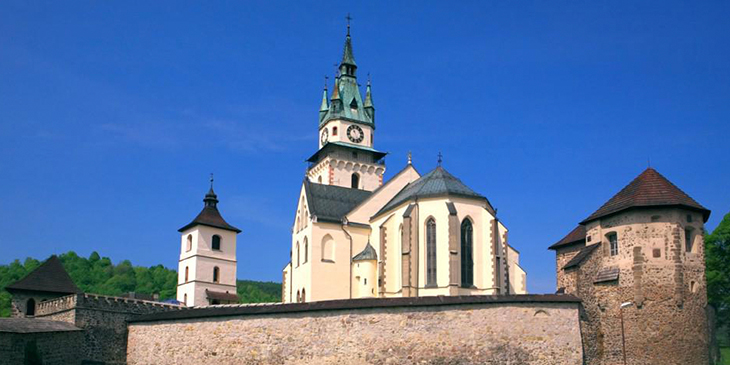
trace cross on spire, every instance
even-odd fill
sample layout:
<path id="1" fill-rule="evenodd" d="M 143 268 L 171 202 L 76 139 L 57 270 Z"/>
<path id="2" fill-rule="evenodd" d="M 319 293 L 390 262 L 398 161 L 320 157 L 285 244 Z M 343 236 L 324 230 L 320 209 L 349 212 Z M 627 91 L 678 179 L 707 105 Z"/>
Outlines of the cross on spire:
<path id="1" fill-rule="evenodd" d="M 214 174 L 212 173 L 210 173 L 210 185 L 211 189 L 213 188 L 214 176 Z"/>
<path id="2" fill-rule="evenodd" d="M 351 35 L 350 34 L 350 22 L 353 18 L 349 15 L 351 14 L 349 12 L 345 18 L 347 21 L 347 36 Z"/>
<path id="3" fill-rule="evenodd" d="M 412 155 L 411 151 L 408 151 L 407 157 L 407 161 L 408 165 L 411 165 L 412 163 Z"/>
<path id="4" fill-rule="evenodd" d="M 439 166 L 443 165 L 442 164 L 442 160 L 443 156 L 441 152 L 439 150 L 438 157 L 438 161 L 437 159 L 438 165 Z"/>
<path id="5" fill-rule="evenodd" d="M 328 77 L 326 74 L 324 77 L 324 89 L 327 90 L 328 86 Z"/>

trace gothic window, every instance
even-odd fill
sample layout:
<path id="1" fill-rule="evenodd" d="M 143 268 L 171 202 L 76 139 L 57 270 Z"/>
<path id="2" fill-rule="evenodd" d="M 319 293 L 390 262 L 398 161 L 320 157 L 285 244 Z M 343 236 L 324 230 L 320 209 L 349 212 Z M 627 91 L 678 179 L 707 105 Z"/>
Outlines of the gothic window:
<path id="1" fill-rule="evenodd" d="M 688 252 L 693 252 L 693 238 L 692 229 L 688 228 L 686 229 L 685 230 L 685 251 Z"/>
<path id="2" fill-rule="evenodd" d="M 303 211 L 303 217 L 302 228 L 304 228 L 308 227 L 308 223 L 309 219 L 308 212 L 306 205 L 305 204 Z"/>
<path id="3" fill-rule="evenodd" d="M 184 300 L 183 304 L 187 306 L 188 300 L 188 295 L 186 294 L 184 294 Z"/>
<path id="4" fill-rule="evenodd" d="M 215 250 L 221 250 L 221 244 L 220 246 L 221 237 L 218 235 L 213 235 L 212 238 L 212 249 Z"/>
<path id="5" fill-rule="evenodd" d="M 26 305 L 26 315 L 30 316 L 34 316 L 35 314 L 36 304 L 34 299 L 32 298 L 31 298 L 27 300 Z"/>
<path id="6" fill-rule="evenodd" d="M 332 135 L 335 136 L 339 135 L 338 134 L 338 127 L 334 126 L 336 127 L 333 127 L 332 131 Z"/>
<path id="7" fill-rule="evenodd" d="M 335 243 L 332 237 L 328 233 L 322 240 L 322 261 L 334 262 L 335 258 Z"/>
<path id="8" fill-rule="evenodd" d="M 190 251 L 192 248 L 192 235 L 190 234 L 187 236 L 186 251 Z"/>
<path id="9" fill-rule="evenodd" d="M 306 293 L 304 288 L 302 289 L 301 302 L 306 302 Z"/>
<path id="10" fill-rule="evenodd" d="M 318 183 L 321 184 L 322 184 L 322 178 L 321 174 L 318 178 Z"/>
<path id="11" fill-rule="evenodd" d="M 436 224 L 434 218 L 429 218 L 426 224 L 426 272 L 427 276 L 426 285 L 431 286 L 436 286 L 436 247 Z"/>
<path id="12" fill-rule="evenodd" d="M 215 266 L 213 270 L 213 281 L 214 283 L 218 283 L 220 278 L 220 271 L 219 267 Z"/>
<path id="13" fill-rule="evenodd" d="M 189 267 L 186 266 L 185 269 L 185 280 L 183 281 L 188 282 L 189 278 Z"/>
<path id="14" fill-rule="evenodd" d="M 461 225 L 461 283 L 462 287 L 471 287 L 473 284 L 473 273 L 474 269 L 473 256 L 473 227 L 471 222 L 469 219 L 465 219 Z"/>
<path id="15" fill-rule="evenodd" d="M 301 295 L 299 289 L 297 292 L 297 302 L 301 302 Z"/>
<path id="16" fill-rule="evenodd" d="M 610 256 L 614 256 L 618 255 L 618 249 L 617 234 L 615 233 L 610 233 L 606 236 L 609 242 L 609 246 Z"/>
<path id="17" fill-rule="evenodd" d="M 296 266 L 299 267 L 300 263 L 300 246 L 298 241 L 296 244 L 296 256 L 297 260 L 296 262 Z"/>
<path id="18" fill-rule="evenodd" d="M 308 261 L 308 250 L 309 252 L 308 245 L 308 240 L 306 236 L 304 239 L 304 263 L 307 263 Z"/>
<path id="19" fill-rule="evenodd" d="M 356 189 L 360 188 L 359 187 L 359 182 L 360 178 L 358 174 L 357 173 L 353 173 L 351 177 L 351 188 Z"/>

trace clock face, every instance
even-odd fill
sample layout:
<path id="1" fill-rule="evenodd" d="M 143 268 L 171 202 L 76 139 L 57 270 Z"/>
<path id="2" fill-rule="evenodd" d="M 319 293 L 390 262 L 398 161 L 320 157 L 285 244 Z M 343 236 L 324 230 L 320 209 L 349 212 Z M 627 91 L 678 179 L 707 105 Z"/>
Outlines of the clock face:
<path id="1" fill-rule="evenodd" d="M 321 138 L 321 143 L 324 145 L 328 140 L 328 131 L 329 130 L 325 129 L 322 131 Z"/>
<path id="2" fill-rule="evenodd" d="M 350 125 L 347 130 L 347 135 L 350 141 L 355 143 L 359 143 L 363 140 L 364 136 L 363 130 L 358 126 L 356 125 Z"/>

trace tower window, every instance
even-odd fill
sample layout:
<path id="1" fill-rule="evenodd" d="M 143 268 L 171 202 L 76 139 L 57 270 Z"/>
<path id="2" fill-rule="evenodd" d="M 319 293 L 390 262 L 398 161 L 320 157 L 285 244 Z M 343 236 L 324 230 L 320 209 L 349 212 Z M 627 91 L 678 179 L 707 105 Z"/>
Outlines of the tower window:
<path id="1" fill-rule="evenodd" d="M 301 301 L 304 302 L 306 302 L 306 293 L 304 288 L 303 287 L 302 292 Z"/>
<path id="2" fill-rule="evenodd" d="M 298 268 L 300 265 L 300 246 L 298 241 L 296 244 L 296 257 L 297 259 L 296 264 Z"/>
<path id="3" fill-rule="evenodd" d="M 357 159 L 358 157 L 358 153 L 356 152 L 352 152 L 352 157 L 353 159 Z"/>
<path id="4" fill-rule="evenodd" d="M 337 136 L 338 134 L 338 126 L 337 128 L 336 126 L 332 128 L 332 134 L 333 136 Z"/>
<path id="5" fill-rule="evenodd" d="M 192 248 L 192 235 L 190 234 L 187 236 L 186 251 L 190 251 Z"/>
<path id="6" fill-rule="evenodd" d="M 304 263 L 307 263 L 308 261 L 308 240 L 306 236 L 304 239 Z"/>
<path id="7" fill-rule="evenodd" d="M 351 177 L 351 188 L 356 189 L 360 188 L 359 187 L 359 181 L 360 179 L 358 174 L 357 173 L 353 173 Z"/>
<path id="8" fill-rule="evenodd" d="M 685 229 L 685 251 L 688 252 L 693 252 L 693 239 L 692 230 L 688 228 L 689 229 Z"/>
<path id="9" fill-rule="evenodd" d="M 220 245 L 221 237 L 218 235 L 213 235 L 212 238 L 212 249 L 215 250 L 221 250 L 221 243 Z"/>
<path id="10" fill-rule="evenodd" d="M 692 215 L 688 214 L 686 217 L 686 221 L 689 223 L 693 222 L 692 221 Z"/>
<path id="11" fill-rule="evenodd" d="M 436 286 L 437 277 L 436 266 L 436 226 L 434 218 L 429 218 L 426 224 L 426 265 L 427 277 L 426 284 L 430 286 Z"/>
<path id="12" fill-rule="evenodd" d="M 215 266 L 213 270 L 213 281 L 214 283 L 218 283 L 220 278 L 219 279 L 220 274 L 220 270 L 219 267 Z"/>
<path id="13" fill-rule="evenodd" d="M 618 255 L 618 249 L 617 234 L 615 233 L 610 233 L 606 236 L 609 242 L 609 246 L 610 256 L 613 256 Z"/>
<path id="14" fill-rule="evenodd" d="M 29 316 L 34 316 L 35 314 L 36 304 L 34 299 L 32 298 L 31 298 L 27 300 L 26 305 L 26 315 Z"/>
<path id="15" fill-rule="evenodd" d="M 188 297 L 187 293 L 185 294 L 184 295 L 184 300 L 183 304 L 187 306 L 188 304 Z"/>
<path id="16" fill-rule="evenodd" d="M 321 174 L 318 178 L 318 183 L 321 184 L 322 184 L 322 178 Z"/>
<path id="17" fill-rule="evenodd" d="M 185 269 L 184 281 L 187 282 L 189 281 L 189 267 L 186 266 Z"/>

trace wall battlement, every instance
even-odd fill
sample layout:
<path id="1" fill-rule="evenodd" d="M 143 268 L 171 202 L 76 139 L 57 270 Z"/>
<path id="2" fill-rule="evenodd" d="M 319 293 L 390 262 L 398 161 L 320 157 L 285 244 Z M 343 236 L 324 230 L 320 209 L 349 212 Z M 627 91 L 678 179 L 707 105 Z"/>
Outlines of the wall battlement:
<path id="1" fill-rule="evenodd" d="M 175 310 L 183 308 L 179 305 L 155 302 L 138 299 L 125 298 L 83 293 L 85 294 L 74 294 L 45 301 L 38 304 L 36 317 L 42 317 L 52 315 L 65 311 L 77 308 L 135 314 L 145 314 L 154 313 L 167 310 Z"/>

